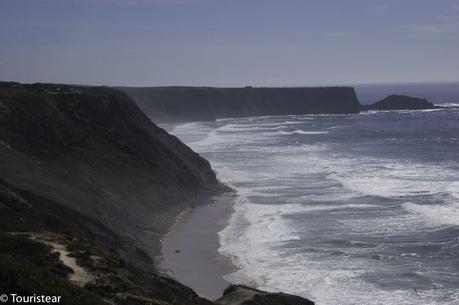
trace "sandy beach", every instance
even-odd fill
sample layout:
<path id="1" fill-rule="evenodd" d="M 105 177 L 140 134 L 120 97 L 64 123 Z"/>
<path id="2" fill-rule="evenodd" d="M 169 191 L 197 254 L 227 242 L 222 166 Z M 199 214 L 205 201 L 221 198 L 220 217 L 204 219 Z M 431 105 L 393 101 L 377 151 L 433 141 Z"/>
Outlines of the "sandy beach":
<path id="1" fill-rule="evenodd" d="M 209 204 L 184 211 L 178 218 L 176 222 L 164 239 L 162 245 L 162 256 L 161 268 L 166 272 L 182 283 L 194 289 L 199 295 L 211 299 L 215 299 L 221 296 L 223 291 L 229 284 L 228 282 L 223 279 L 224 275 L 235 271 L 236 267 L 232 264 L 230 259 L 219 254 L 218 249 L 220 246 L 218 232 L 222 230 L 226 225 L 233 210 L 234 193 L 227 193 L 214 198 L 214 202 Z"/>

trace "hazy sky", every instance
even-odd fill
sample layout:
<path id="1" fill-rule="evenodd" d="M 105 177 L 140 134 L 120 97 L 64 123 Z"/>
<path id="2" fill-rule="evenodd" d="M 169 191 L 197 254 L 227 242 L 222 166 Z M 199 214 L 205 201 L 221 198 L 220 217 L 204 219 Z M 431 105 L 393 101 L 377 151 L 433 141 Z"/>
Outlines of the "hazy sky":
<path id="1" fill-rule="evenodd" d="M 116 85 L 198 85 L 239 86 L 249 84 L 256 86 L 276 86 L 429 81 L 459 81 L 459 0 L 258 0 L 0 0 L 0 80 L 11 80 L 25 82 L 55 82 Z"/>

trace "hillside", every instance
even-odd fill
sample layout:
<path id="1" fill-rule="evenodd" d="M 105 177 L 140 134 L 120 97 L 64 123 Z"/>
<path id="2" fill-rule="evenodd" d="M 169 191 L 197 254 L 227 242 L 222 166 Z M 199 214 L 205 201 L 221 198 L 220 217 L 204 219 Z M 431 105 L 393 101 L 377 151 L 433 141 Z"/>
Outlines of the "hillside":
<path id="1" fill-rule="evenodd" d="M 44 197 L 39 196 L 31 192 L 15 188 L 0 180 L 0 291 L 5 294 L 14 293 L 27 296 L 34 295 L 61 296 L 60 304 L 89 305 L 117 304 L 121 305 L 132 304 L 147 304 L 170 305 L 175 304 L 212 305 L 213 303 L 200 297 L 189 288 L 173 280 L 151 272 L 146 268 L 139 268 L 133 265 L 131 261 L 120 256 L 119 252 L 129 250 L 137 252 L 137 266 L 140 258 L 146 267 L 154 263 L 141 249 L 135 248 L 101 223 Z"/>
<path id="2" fill-rule="evenodd" d="M 216 191 L 220 187 L 208 162 L 178 140 L 151 122 L 124 93 L 110 88 L 39 84 L 31 85 L 21 85 L 14 83 L 0 83 L 0 171 L 2 179 L 10 185 L 54 201 L 100 222 L 127 240 L 131 240 L 138 247 L 146 250 L 150 256 L 158 255 L 158 239 L 172 221 L 174 215 L 186 206 L 197 204 Z"/>
<path id="3" fill-rule="evenodd" d="M 197 295 L 193 290 L 156 272 L 154 257 L 159 254 L 160 240 L 179 212 L 188 207 L 209 202 L 216 195 L 228 189 L 218 182 L 208 162 L 178 140 L 151 122 L 125 93 L 110 88 L 49 84 L 24 85 L 16 83 L 0 83 L 0 291 L 11 297 L 10 293 L 39 298 L 46 296 L 60 296 L 60 304 L 91 305 L 113 304 L 126 305 L 134 304 L 177 305 L 219 305 Z M 265 294 L 281 305 L 291 304 L 289 295 Z M 296 305 L 311 304 L 308 300 L 296 297 Z M 222 298 L 236 305 L 242 304 L 230 296 Z"/>

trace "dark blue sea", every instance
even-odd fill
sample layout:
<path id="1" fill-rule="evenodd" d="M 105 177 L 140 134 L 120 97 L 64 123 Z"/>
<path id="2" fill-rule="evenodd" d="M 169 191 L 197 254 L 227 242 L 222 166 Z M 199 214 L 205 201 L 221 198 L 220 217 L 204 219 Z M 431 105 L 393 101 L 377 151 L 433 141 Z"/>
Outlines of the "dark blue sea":
<path id="1" fill-rule="evenodd" d="M 220 180 L 234 188 L 239 195 L 229 225 L 220 233 L 221 253 L 230 257 L 240 270 L 225 277 L 231 282 L 252 284 L 264 289 L 298 294 L 315 300 L 318 305 L 346 305 L 459 304 L 459 109 L 442 110 L 371 112 L 353 115 L 314 115 L 224 119 L 213 122 L 191 123 L 177 126 L 172 132 L 210 161 Z"/>

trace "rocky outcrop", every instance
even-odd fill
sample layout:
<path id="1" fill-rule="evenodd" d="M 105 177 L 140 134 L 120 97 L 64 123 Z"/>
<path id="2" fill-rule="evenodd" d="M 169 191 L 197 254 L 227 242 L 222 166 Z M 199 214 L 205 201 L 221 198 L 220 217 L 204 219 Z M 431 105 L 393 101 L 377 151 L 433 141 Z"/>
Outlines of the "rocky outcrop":
<path id="1" fill-rule="evenodd" d="M 141 88 L 131 87 L 119 87 L 124 91 L 129 94 L 149 117 L 156 122 L 175 122 L 208 121 L 215 120 L 220 118 L 274 115 L 358 113 L 360 108 L 354 89 L 350 87 L 284 88 L 254 88 L 250 87 L 240 88 L 183 87 L 145 87 Z"/>
<path id="2" fill-rule="evenodd" d="M 45 84 L 23 85 L 15 83 L 0 83 L 0 177 L 10 186 L 30 192 L 69 208 L 85 216 L 95 219 L 125 240 L 130 240 L 135 247 L 146 250 L 151 257 L 159 254 L 158 241 L 173 220 L 175 215 L 186 206 L 198 204 L 220 189 L 219 185 L 209 163 L 176 138 L 154 124 L 148 118 L 125 93 L 111 88 Z M 138 261 L 138 251 L 124 254 Z"/>
<path id="3" fill-rule="evenodd" d="M 362 105 L 362 110 L 411 110 L 432 109 L 437 108 L 431 103 L 425 99 L 417 98 L 404 95 L 390 95 L 382 100 L 370 105 Z"/>
<path id="4" fill-rule="evenodd" d="M 262 291 L 248 287 L 240 285 L 232 285 L 226 289 L 223 296 L 220 299 L 216 300 L 217 303 L 223 305 L 314 305 L 315 303 L 309 300 L 297 296 L 281 293 L 271 293 Z"/>

